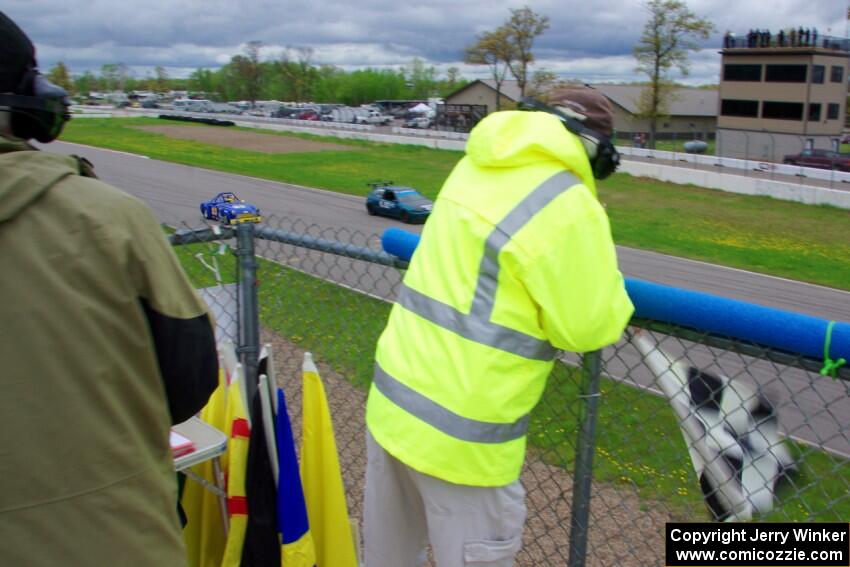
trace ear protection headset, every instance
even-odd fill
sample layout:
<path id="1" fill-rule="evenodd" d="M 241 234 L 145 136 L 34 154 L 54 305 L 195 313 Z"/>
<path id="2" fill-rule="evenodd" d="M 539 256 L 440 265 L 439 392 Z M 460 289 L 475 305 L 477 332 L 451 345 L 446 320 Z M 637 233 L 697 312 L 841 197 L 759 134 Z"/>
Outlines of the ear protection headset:
<path id="1" fill-rule="evenodd" d="M 552 114 L 560 120 L 567 130 L 580 137 L 588 152 L 588 156 L 594 177 L 598 179 L 605 179 L 616 170 L 620 163 L 620 156 L 610 139 L 598 132 L 585 126 L 577 119 L 564 113 L 556 108 L 529 97 L 523 97 L 518 106 L 518 110 L 540 111 Z"/>
<path id="2" fill-rule="evenodd" d="M 52 141 L 58 137 L 64 125 L 70 118 L 68 108 L 71 104 L 66 90 L 53 84 L 40 74 L 34 64 L 31 63 L 13 94 L 0 94 L 0 111 L 9 111 L 11 129 L 14 136 L 27 140 L 32 139 L 45 143 Z"/>

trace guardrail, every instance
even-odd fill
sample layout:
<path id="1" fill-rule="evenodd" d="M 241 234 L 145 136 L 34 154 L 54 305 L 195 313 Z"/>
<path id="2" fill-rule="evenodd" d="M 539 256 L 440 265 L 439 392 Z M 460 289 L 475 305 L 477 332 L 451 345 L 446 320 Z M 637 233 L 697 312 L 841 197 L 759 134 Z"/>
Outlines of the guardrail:
<path id="1" fill-rule="evenodd" d="M 850 172 L 782 164 L 767 161 L 729 158 L 714 156 L 638 148 L 626 146 L 617 146 L 618 150 L 622 156 L 637 157 L 669 161 L 675 163 L 680 163 L 716 167 L 720 170 L 737 170 L 747 172 L 749 171 L 770 174 L 770 173 L 817 180 L 850 184 Z"/>

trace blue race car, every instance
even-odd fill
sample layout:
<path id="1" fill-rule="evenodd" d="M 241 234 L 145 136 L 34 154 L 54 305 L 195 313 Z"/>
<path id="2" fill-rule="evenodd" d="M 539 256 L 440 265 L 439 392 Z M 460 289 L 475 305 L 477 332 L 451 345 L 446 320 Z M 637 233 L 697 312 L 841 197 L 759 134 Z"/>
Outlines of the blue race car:
<path id="1" fill-rule="evenodd" d="M 399 219 L 406 223 L 424 223 L 430 214 L 434 203 L 412 188 L 404 186 L 395 185 L 391 182 L 377 182 L 368 184 L 372 189 L 367 196 L 366 207 L 369 215 L 380 215 Z"/>
<path id="2" fill-rule="evenodd" d="M 255 206 L 238 199 L 233 193 L 227 192 L 218 194 L 213 200 L 206 201 L 201 203 L 200 208 L 202 214 L 206 219 L 215 220 L 227 225 L 233 225 L 248 222 L 259 222 L 263 219 L 260 214 L 260 210 Z"/>

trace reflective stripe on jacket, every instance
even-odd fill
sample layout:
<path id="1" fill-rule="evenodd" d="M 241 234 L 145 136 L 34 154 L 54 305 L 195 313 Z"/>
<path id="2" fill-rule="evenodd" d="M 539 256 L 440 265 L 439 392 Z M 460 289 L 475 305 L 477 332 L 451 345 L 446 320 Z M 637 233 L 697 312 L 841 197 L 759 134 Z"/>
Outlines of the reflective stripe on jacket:
<path id="1" fill-rule="evenodd" d="M 506 485 L 518 478 L 524 456 L 529 414 L 542 395 L 557 349 L 587 352 L 616 342 L 634 310 L 624 289 L 606 216 L 595 196 L 595 187 L 585 151 L 577 138 L 566 131 L 557 119 L 544 113 L 502 112 L 488 116 L 472 131 L 464 157 L 447 180 L 437 200 L 377 348 L 375 375 L 367 406 L 367 423 L 375 439 L 390 453 L 416 470 L 459 484 L 494 486 Z"/>

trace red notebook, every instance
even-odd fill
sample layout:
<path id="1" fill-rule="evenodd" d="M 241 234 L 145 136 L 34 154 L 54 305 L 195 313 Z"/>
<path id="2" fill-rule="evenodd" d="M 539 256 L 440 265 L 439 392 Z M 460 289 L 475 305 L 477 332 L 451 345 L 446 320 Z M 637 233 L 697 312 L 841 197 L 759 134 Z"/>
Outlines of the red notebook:
<path id="1" fill-rule="evenodd" d="M 170 432 L 170 443 L 173 454 L 175 458 L 188 454 L 195 450 L 194 444 L 192 440 L 172 430 Z"/>

